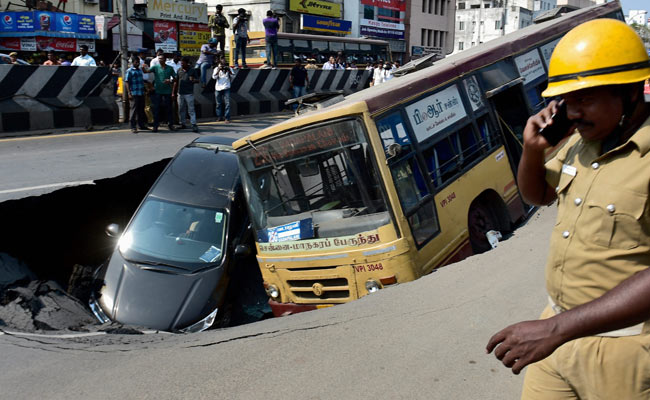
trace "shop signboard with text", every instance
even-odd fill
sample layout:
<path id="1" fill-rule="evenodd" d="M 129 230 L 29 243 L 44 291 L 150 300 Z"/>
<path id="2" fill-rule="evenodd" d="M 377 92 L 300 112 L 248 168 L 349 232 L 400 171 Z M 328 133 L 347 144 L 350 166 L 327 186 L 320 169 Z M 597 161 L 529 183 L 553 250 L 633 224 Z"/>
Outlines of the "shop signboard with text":
<path id="1" fill-rule="evenodd" d="M 74 52 L 77 50 L 76 39 L 72 38 L 43 37 L 40 36 L 36 38 L 37 51 L 53 51 Z"/>
<path id="2" fill-rule="evenodd" d="M 373 37 L 396 39 L 405 39 L 404 31 L 405 29 L 404 24 L 379 21 L 367 19 L 360 19 L 360 34 Z"/>
<path id="3" fill-rule="evenodd" d="M 179 23 L 179 48 L 183 56 L 200 56 L 200 49 L 202 45 L 207 43 L 211 36 L 210 30 L 208 26 L 203 24 L 183 23 Z"/>
<path id="4" fill-rule="evenodd" d="M 62 13 L 55 13 L 55 18 L 56 22 L 55 25 L 58 31 L 63 32 L 77 32 L 78 28 L 77 29 L 78 21 L 78 15 L 74 14 Z"/>
<path id="5" fill-rule="evenodd" d="M 177 50 L 178 36 L 178 32 L 176 26 L 176 22 L 170 21 L 154 21 L 153 25 L 155 50 L 162 49 L 166 53 L 170 53 Z"/>
<path id="6" fill-rule="evenodd" d="M 376 7 L 387 9 L 395 11 L 406 11 L 406 0 L 361 0 L 361 4 Z"/>
<path id="7" fill-rule="evenodd" d="M 334 19 L 303 14 L 301 14 L 301 29 L 332 33 L 342 34 L 351 35 L 352 21 Z"/>
<path id="8" fill-rule="evenodd" d="M 94 15 L 83 15 L 68 13 L 63 13 L 44 11 L 27 11 L 23 12 L 0 12 L 0 32 L 17 32 L 21 33 L 34 32 L 60 32 L 70 34 L 79 33 L 92 35 L 96 34 Z"/>
<path id="9" fill-rule="evenodd" d="M 169 20 L 181 22 L 199 23 L 208 24 L 208 19 L 207 4 L 203 3 L 197 3 L 184 1 L 164 0 L 147 0 L 147 18 L 155 20 Z"/>
<path id="10" fill-rule="evenodd" d="M 341 5 L 327 1 L 319 0 L 290 0 L 290 10 L 300 13 L 320 15 L 329 17 L 340 18 L 341 16 Z"/>

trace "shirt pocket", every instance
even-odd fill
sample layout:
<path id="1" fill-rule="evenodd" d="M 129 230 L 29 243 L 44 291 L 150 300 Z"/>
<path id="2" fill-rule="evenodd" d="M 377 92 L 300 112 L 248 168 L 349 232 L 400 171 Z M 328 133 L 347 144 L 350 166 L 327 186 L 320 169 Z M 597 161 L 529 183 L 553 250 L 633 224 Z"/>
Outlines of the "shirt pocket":
<path id="1" fill-rule="evenodd" d="M 642 233 L 642 228 L 640 220 L 643 214 L 647 200 L 647 195 L 625 190 L 615 186 L 602 185 L 597 188 L 592 189 L 586 202 L 586 208 L 578 226 L 585 242 L 591 241 L 600 246 L 616 249 L 632 249 L 639 246 Z"/>
<path id="2" fill-rule="evenodd" d="M 559 200 L 558 207 L 558 214 L 556 220 L 556 225 L 559 225 L 562 221 L 563 216 L 564 212 L 564 208 L 568 206 L 568 203 L 563 199 L 568 195 L 567 193 L 571 184 L 575 177 L 574 175 L 570 175 L 565 173 L 561 173 L 558 185 L 554 190 L 556 190 L 556 193 Z"/>

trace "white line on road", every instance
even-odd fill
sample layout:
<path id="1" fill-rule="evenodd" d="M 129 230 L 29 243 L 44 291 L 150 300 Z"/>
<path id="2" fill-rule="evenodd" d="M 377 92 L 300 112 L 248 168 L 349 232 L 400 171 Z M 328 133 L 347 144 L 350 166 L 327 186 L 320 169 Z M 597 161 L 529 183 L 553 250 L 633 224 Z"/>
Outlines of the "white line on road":
<path id="1" fill-rule="evenodd" d="M 0 194 L 12 193 L 17 192 L 33 190 L 48 188 L 61 187 L 67 187 L 83 185 L 90 184 L 94 184 L 94 181 L 91 180 L 87 181 L 80 181 L 64 182 L 51 184 L 20 188 L 14 189 L 0 190 Z"/>

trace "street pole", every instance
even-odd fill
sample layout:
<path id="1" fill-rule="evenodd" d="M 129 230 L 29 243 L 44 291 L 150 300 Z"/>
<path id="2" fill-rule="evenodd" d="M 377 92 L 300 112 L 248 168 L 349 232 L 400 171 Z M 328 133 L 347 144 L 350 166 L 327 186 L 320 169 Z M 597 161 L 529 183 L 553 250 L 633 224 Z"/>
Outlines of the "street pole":
<path id="1" fill-rule="evenodd" d="M 130 108 L 128 94 L 125 88 L 126 73 L 128 65 L 128 47 L 127 24 L 127 0 L 120 0 L 120 26 L 121 62 L 122 84 L 123 118 L 123 122 L 126 123 L 129 119 L 129 110 Z"/>

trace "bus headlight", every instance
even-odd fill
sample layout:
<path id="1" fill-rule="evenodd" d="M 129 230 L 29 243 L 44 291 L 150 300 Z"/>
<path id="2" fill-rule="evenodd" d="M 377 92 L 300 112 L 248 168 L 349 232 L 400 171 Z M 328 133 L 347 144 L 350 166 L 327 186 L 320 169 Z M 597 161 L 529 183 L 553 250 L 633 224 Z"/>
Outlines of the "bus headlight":
<path id="1" fill-rule="evenodd" d="M 266 290 L 267 295 L 274 299 L 278 298 L 279 296 L 279 292 L 278 288 L 274 285 L 268 285 L 265 290 Z"/>
<path id="2" fill-rule="evenodd" d="M 369 294 L 370 293 L 374 293 L 380 290 L 381 288 L 380 284 L 376 281 L 372 279 L 370 279 L 365 283 L 365 287 Z"/>

